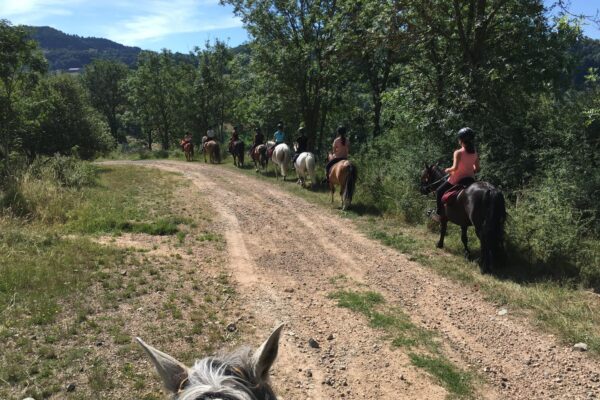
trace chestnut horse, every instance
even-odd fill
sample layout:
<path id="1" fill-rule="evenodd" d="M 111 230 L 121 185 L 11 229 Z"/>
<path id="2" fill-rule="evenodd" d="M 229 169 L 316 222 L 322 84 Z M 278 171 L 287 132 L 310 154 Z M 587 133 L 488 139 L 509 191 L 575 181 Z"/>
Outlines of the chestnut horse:
<path id="1" fill-rule="evenodd" d="M 257 172 L 259 172 L 259 166 L 264 172 L 268 165 L 269 159 L 267 153 L 267 146 L 264 144 L 260 144 L 255 147 L 251 154 L 251 157 L 254 163 Z"/>
<path id="2" fill-rule="evenodd" d="M 194 153 L 193 144 L 191 141 L 187 141 L 183 138 L 180 142 L 180 146 L 181 145 L 185 155 L 186 161 L 192 161 L 193 159 Z"/>
<path id="3" fill-rule="evenodd" d="M 336 184 L 340 185 L 340 193 L 342 206 L 342 210 L 346 210 L 351 204 L 356 185 L 357 177 L 357 168 L 350 160 L 341 160 L 332 166 L 330 170 L 328 180 L 331 193 L 331 201 L 333 204 L 335 188 Z"/>
<path id="4" fill-rule="evenodd" d="M 221 158 L 220 149 L 219 143 L 213 139 L 211 139 L 204 142 L 203 147 L 203 151 L 204 155 L 205 163 L 207 162 L 207 153 L 208 153 L 211 164 L 217 163 L 217 164 L 221 162 Z"/>

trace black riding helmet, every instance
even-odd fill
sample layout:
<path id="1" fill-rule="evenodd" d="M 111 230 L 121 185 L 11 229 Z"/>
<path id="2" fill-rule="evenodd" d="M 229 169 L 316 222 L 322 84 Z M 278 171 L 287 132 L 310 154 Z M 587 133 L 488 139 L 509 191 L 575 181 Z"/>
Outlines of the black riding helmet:
<path id="1" fill-rule="evenodd" d="M 473 141 L 475 137 L 475 133 L 472 129 L 468 127 L 461 128 L 458 132 L 457 136 L 459 140 L 468 141 Z"/>
<path id="2" fill-rule="evenodd" d="M 337 127 L 336 132 L 339 135 L 346 135 L 347 131 L 346 127 L 342 125 L 341 125 Z"/>

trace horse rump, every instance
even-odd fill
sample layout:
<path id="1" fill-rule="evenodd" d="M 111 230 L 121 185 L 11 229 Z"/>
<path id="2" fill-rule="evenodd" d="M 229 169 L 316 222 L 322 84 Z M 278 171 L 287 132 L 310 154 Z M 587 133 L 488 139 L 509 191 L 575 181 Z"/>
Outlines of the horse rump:
<path id="1" fill-rule="evenodd" d="M 482 246 L 482 269 L 484 273 L 492 270 L 493 266 L 496 261 L 503 261 L 504 257 L 504 226 L 507 216 L 505 205 L 505 200 L 502 192 L 495 188 L 492 188 L 487 191 L 484 197 L 484 204 L 486 211 L 485 218 L 482 227 L 482 233 L 481 238 Z"/>
<path id="2" fill-rule="evenodd" d="M 354 193 L 355 192 L 357 176 L 357 168 L 353 163 L 349 162 L 348 165 L 348 170 L 345 183 L 344 185 L 343 200 L 345 206 L 351 204 Z"/>

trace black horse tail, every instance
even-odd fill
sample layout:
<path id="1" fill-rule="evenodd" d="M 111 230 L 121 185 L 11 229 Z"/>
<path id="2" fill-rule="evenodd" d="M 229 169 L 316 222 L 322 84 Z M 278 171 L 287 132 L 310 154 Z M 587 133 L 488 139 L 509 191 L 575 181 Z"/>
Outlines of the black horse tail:
<path id="1" fill-rule="evenodd" d="M 344 190 L 344 194 L 343 195 L 345 204 L 351 204 L 354 193 L 355 192 L 357 176 L 357 169 L 355 165 L 349 162 L 348 173 L 346 179 Z"/>
<path id="2" fill-rule="evenodd" d="M 491 271 L 495 260 L 501 260 L 504 256 L 504 226 L 507 215 L 505 205 L 505 200 L 502 192 L 494 188 L 487 191 L 484 198 L 484 202 L 486 209 L 485 219 L 482 228 L 482 256 L 484 272 Z"/>

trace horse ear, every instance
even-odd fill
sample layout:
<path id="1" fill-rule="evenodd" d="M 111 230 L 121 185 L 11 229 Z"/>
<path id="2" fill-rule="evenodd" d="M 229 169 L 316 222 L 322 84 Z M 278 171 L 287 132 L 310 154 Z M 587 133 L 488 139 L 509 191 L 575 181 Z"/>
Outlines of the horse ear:
<path id="1" fill-rule="evenodd" d="M 182 384 L 188 377 L 188 368 L 183 364 L 171 356 L 158 350 L 155 348 L 147 344 L 137 336 L 136 339 L 148 355 L 156 368 L 163 381 L 166 388 L 173 393 L 177 393 L 181 388 Z"/>
<path id="2" fill-rule="evenodd" d="M 255 352 L 253 356 L 254 364 L 255 377 L 265 380 L 268 378 L 269 371 L 277 356 L 280 336 L 284 324 L 281 324 L 273 331 L 269 337 Z"/>

